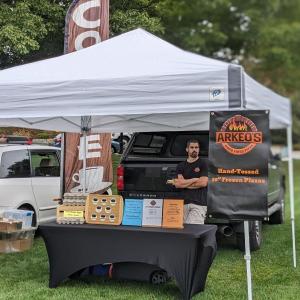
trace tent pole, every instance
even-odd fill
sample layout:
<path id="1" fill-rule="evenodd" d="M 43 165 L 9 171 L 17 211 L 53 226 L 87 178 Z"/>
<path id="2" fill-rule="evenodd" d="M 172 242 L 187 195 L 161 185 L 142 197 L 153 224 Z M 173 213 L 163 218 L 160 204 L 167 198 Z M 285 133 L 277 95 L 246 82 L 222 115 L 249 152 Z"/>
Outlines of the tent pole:
<path id="1" fill-rule="evenodd" d="M 83 193 L 86 193 L 86 137 L 87 133 L 86 130 L 83 130 L 83 171 L 84 175 L 83 186 Z"/>
<path id="2" fill-rule="evenodd" d="M 289 185 L 290 205 L 290 211 L 291 215 L 290 220 L 291 218 L 292 232 L 293 254 L 293 265 L 296 269 L 296 254 L 295 233 L 295 225 L 294 204 L 294 179 L 293 168 L 292 147 L 292 125 L 289 125 L 287 129 L 287 137 L 288 157 L 288 163 L 289 181 Z"/>
<path id="3" fill-rule="evenodd" d="M 61 153 L 60 162 L 61 160 L 60 167 L 60 195 L 61 199 L 63 199 L 64 191 L 64 166 L 65 152 L 64 154 L 65 148 L 65 134 L 63 133 L 61 133 Z"/>
<path id="4" fill-rule="evenodd" d="M 86 171 L 87 153 L 87 133 L 89 132 L 91 123 L 91 117 L 89 116 L 81 116 L 81 131 L 83 135 L 83 193 L 86 193 L 87 185 Z"/>

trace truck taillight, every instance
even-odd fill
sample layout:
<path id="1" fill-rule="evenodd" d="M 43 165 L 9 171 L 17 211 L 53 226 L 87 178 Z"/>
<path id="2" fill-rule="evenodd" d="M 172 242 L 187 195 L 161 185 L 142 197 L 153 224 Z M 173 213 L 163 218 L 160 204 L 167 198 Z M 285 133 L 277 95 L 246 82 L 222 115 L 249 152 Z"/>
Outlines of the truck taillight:
<path id="1" fill-rule="evenodd" d="M 124 167 L 121 165 L 119 165 L 117 169 L 117 188 L 119 191 L 124 190 Z"/>
<path id="2" fill-rule="evenodd" d="M 120 164 L 117 168 L 117 176 L 124 176 L 124 167 L 121 165 Z"/>

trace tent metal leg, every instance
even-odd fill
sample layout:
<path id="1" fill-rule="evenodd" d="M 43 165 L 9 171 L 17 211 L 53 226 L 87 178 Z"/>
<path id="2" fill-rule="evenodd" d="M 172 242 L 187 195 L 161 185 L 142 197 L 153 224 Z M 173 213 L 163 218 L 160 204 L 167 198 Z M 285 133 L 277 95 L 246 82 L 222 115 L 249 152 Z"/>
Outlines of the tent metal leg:
<path id="1" fill-rule="evenodd" d="M 60 167 L 60 197 L 63 198 L 64 192 L 64 169 L 65 151 L 65 135 L 63 132 L 61 135 L 61 153 L 60 162 L 61 160 Z"/>
<path id="2" fill-rule="evenodd" d="M 84 175 L 83 186 L 83 193 L 86 193 L 86 178 L 87 180 L 86 175 L 86 137 L 87 133 L 84 129 L 83 134 L 83 171 Z"/>
<path id="3" fill-rule="evenodd" d="M 91 116 L 81 116 L 81 129 L 83 136 L 83 178 L 83 193 L 86 193 L 87 191 L 87 184 L 86 171 L 87 153 L 87 133 L 90 131 L 91 127 Z"/>
<path id="4" fill-rule="evenodd" d="M 245 254 L 244 258 L 246 262 L 247 280 L 247 286 L 248 296 L 248 300 L 252 300 L 252 284 L 251 265 L 251 255 L 250 250 L 249 231 L 249 221 L 244 221 L 244 227 L 245 245 Z"/>
<path id="5" fill-rule="evenodd" d="M 295 230 L 295 223 L 294 202 L 294 179 L 293 168 L 292 147 L 292 126 L 287 127 L 287 138 L 288 146 L 287 144 L 288 150 L 288 162 L 289 182 L 289 186 L 290 204 L 290 208 L 292 231 L 293 254 L 293 265 L 296 269 L 296 251 Z"/>

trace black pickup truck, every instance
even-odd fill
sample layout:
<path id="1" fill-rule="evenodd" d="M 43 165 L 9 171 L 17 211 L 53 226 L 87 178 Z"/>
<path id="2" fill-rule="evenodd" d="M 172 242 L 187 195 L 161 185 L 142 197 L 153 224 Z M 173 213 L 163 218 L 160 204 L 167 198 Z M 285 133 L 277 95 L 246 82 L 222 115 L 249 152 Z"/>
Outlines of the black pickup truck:
<path id="1" fill-rule="evenodd" d="M 200 157 L 208 159 L 208 147 L 209 141 L 208 132 L 190 131 L 192 132 L 159 132 L 135 133 L 132 137 L 126 149 L 121 158 L 117 173 L 118 176 L 117 185 L 119 193 L 125 198 L 180 198 L 180 192 L 175 187 L 166 184 L 166 180 L 177 177 L 175 171 L 178 163 L 186 159 L 186 142 L 191 139 L 197 139 L 200 143 Z M 285 181 L 279 156 L 273 156 L 270 152 L 269 167 L 268 215 L 270 224 L 280 224 L 284 222 L 284 203 Z M 236 244 L 239 249 L 244 250 L 244 239 L 243 222 L 231 222 L 227 220 L 219 219 L 207 219 L 206 223 L 213 223 L 218 225 L 219 229 L 219 233 L 226 237 L 232 236 L 236 238 Z M 262 221 L 252 221 L 250 224 L 250 245 L 252 250 L 258 250 L 262 242 Z"/>

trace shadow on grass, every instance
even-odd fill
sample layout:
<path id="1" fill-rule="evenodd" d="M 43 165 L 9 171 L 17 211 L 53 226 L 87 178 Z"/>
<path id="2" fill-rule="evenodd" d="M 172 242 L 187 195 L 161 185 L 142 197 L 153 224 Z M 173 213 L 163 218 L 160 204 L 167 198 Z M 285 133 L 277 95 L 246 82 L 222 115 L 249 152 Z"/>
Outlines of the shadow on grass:
<path id="1" fill-rule="evenodd" d="M 148 282 L 144 282 L 129 280 L 110 279 L 101 277 L 93 276 L 85 276 L 79 279 L 67 280 L 63 283 L 58 286 L 58 288 L 77 288 L 81 287 L 103 289 L 104 295 L 106 290 L 125 291 L 129 291 L 130 295 L 135 297 L 139 300 L 139 296 L 146 295 L 150 296 L 149 299 L 170 299 L 179 300 L 183 298 L 174 280 L 171 280 L 164 284 L 158 285 L 154 285 Z M 126 299 L 126 293 L 124 293 L 124 299 Z"/>

